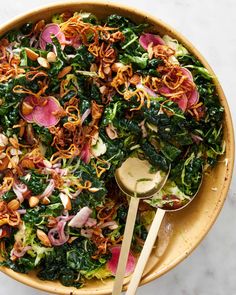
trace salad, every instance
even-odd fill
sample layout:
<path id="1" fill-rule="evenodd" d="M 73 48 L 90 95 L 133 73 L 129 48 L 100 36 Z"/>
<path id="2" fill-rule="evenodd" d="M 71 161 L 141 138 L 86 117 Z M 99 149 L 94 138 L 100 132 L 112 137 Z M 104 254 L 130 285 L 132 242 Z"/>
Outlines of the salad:
<path id="1" fill-rule="evenodd" d="M 186 204 L 197 191 L 203 174 L 217 163 L 218 156 L 223 154 L 225 149 L 222 125 L 224 110 L 219 101 L 212 78 L 207 69 L 181 44 L 167 35 L 163 36 L 153 33 L 148 24 L 136 24 L 121 15 L 111 15 L 100 21 L 92 13 L 66 12 L 53 16 L 49 23 L 42 19 L 36 23 L 27 23 L 18 29 L 7 32 L 0 40 L 0 249 L 3 260 L 0 264 L 23 274 L 35 269 L 39 278 L 43 280 L 58 280 L 66 286 L 82 287 L 90 279 L 103 279 L 115 275 L 120 246 L 122 242 L 129 201 L 119 190 L 115 182 L 114 173 L 129 156 L 149 160 L 153 172 L 160 170 L 166 172 L 171 168 L 167 183 L 153 199 L 140 203 L 134 231 L 127 269 L 127 275 L 133 271 L 136 257 L 141 250 L 157 206 L 168 209 L 178 208 Z"/>

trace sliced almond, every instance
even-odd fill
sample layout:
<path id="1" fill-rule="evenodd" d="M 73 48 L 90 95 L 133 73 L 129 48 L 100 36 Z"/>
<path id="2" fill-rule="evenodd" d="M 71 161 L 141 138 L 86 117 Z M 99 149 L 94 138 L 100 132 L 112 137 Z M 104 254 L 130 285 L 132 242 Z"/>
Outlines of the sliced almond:
<path id="1" fill-rule="evenodd" d="M 20 164 L 22 168 L 34 169 L 35 168 L 35 164 L 34 164 L 33 160 L 27 158 L 23 158 L 25 159 L 22 159 Z"/>
<path id="2" fill-rule="evenodd" d="M 60 79 L 64 77 L 66 75 L 71 72 L 72 68 L 72 66 L 68 66 L 64 68 L 58 73 L 58 78 Z"/>
<path id="3" fill-rule="evenodd" d="M 39 201 L 39 199 L 37 197 L 33 196 L 29 198 L 29 206 L 32 208 L 38 205 Z"/>
<path id="4" fill-rule="evenodd" d="M 49 52 L 47 55 L 47 61 L 50 63 L 56 62 L 57 58 L 56 54 L 53 52 Z"/>
<path id="5" fill-rule="evenodd" d="M 65 194 L 61 193 L 60 194 L 60 198 L 63 205 L 66 210 L 70 210 L 72 209 L 71 202 L 70 198 Z"/>
<path id="6" fill-rule="evenodd" d="M 5 170 L 8 166 L 9 164 L 9 160 L 7 156 L 1 159 L 0 160 L 0 171 L 1 171 Z"/>
<path id="7" fill-rule="evenodd" d="M 26 102 L 24 101 L 22 104 L 21 108 L 21 112 L 23 116 L 26 116 L 32 113 L 33 109 L 34 109 L 33 106 L 32 106 Z"/>
<path id="8" fill-rule="evenodd" d="M 39 229 L 37 229 L 36 233 L 38 238 L 44 246 L 49 247 L 51 247 L 52 246 L 50 241 L 46 233 Z"/>
<path id="9" fill-rule="evenodd" d="M 90 72 L 97 72 L 98 68 L 96 64 L 94 63 L 92 63 L 90 67 Z"/>
<path id="10" fill-rule="evenodd" d="M 37 60 L 40 66 L 45 67 L 43 68 L 49 69 L 50 67 L 50 65 L 48 61 L 46 61 L 48 60 L 42 57 L 38 57 Z"/>
<path id="11" fill-rule="evenodd" d="M 100 189 L 95 187 L 91 187 L 87 189 L 89 190 L 87 191 L 94 193 L 99 191 Z"/>
<path id="12" fill-rule="evenodd" d="M 39 56 L 39 54 L 38 54 L 32 50 L 28 48 L 25 48 L 26 54 L 29 59 L 33 61 L 36 61 Z"/>
<path id="13" fill-rule="evenodd" d="M 1 133 L 0 134 L 0 146 L 6 146 L 8 143 L 8 137 Z"/>
<path id="14" fill-rule="evenodd" d="M 77 239 L 79 238 L 77 237 L 70 237 L 68 241 L 69 245 L 70 244 Z"/>
<path id="15" fill-rule="evenodd" d="M 124 66 L 122 63 L 118 62 L 113 64 L 112 65 L 111 67 L 112 71 L 117 72 L 121 67 L 125 67 Z"/>
<path id="16" fill-rule="evenodd" d="M 14 199 L 7 204 L 7 205 L 10 210 L 15 211 L 19 209 L 20 205 L 19 201 L 15 199 Z"/>
<path id="17" fill-rule="evenodd" d="M 50 204 L 50 201 L 48 197 L 44 197 L 41 201 L 42 204 L 46 205 Z"/>

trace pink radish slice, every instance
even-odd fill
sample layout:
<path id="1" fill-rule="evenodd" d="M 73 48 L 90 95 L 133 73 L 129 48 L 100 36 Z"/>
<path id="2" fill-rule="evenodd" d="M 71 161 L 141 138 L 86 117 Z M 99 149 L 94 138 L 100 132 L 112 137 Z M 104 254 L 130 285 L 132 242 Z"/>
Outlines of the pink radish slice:
<path id="1" fill-rule="evenodd" d="M 151 97 L 157 97 L 158 96 L 157 93 L 156 93 L 152 90 L 146 86 L 145 86 L 140 83 L 138 83 L 136 87 L 140 89 L 142 89 L 148 93 Z"/>
<path id="2" fill-rule="evenodd" d="M 111 272 L 114 276 L 116 274 L 121 248 L 120 246 L 116 246 L 112 248 L 111 249 L 112 257 L 107 263 L 107 267 Z M 135 267 L 135 262 L 136 264 L 135 257 L 131 254 L 133 253 L 129 252 L 128 259 L 127 263 L 126 268 L 125 276 L 128 276 L 134 271 Z"/>
<path id="3" fill-rule="evenodd" d="M 60 27 L 56 24 L 48 24 L 48 26 L 47 24 L 42 32 L 41 32 L 39 40 L 39 44 L 41 48 L 45 50 L 46 48 L 47 43 L 53 44 L 52 43 L 51 35 L 55 35 L 60 43 L 64 44 L 66 40 L 64 34 L 60 31 Z"/>
<path id="4" fill-rule="evenodd" d="M 20 112 L 21 117 L 26 121 L 29 123 L 33 123 L 34 122 L 33 115 L 34 110 L 33 109 L 32 113 L 31 113 L 27 115 L 23 115 L 21 111 Z M 30 104 L 28 105 L 32 105 L 32 100 L 33 96 L 31 95 L 26 97 L 25 97 L 23 101 L 24 102 Z"/>
<path id="5" fill-rule="evenodd" d="M 81 160 L 87 164 L 90 162 L 91 153 L 90 152 L 90 145 L 87 143 L 86 142 L 82 148 L 80 155 Z"/>
<path id="6" fill-rule="evenodd" d="M 146 34 L 141 35 L 139 39 L 139 42 L 142 47 L 146 50 L 148 49 L 148 45 L 151 43 L 154 45 L 152 46 L 159 45 L 165 45 L 165 43 L 162 38 L 158 35 L 148 33 L 144 33 Z"/>
<path id="7" fill-rule="evenodd" d="M 181 70 L 183 74 L 189 78 L 189 80 L 193 81 L 193 77 L 191 72 L 186 68 L 183 68 L 182 66 Z"/>
<path id="8" fill-rule="evenodd" d="M 47 103 L 43 106 L 37 106 L 33 112 L 33 118 L 36 124 L 37 124 L 44 127 L 49 127 L 54 126 L 59 122 L 60 118 L 55 114 L 59 111 L 60 111 L 61 107 L 58 101 L 54 97 L 50 96 L 51 97 L 47 97 Z"/>
<path id="9" fill-rule="evenodd" d="M 161 95 L 170 94 L 171 92 L 171 90 L 166 86 L 162 86 L 159 90 L 159 92 Z"/>
<path id="10" fill-rule="evenodd" d="M 186 96 L 187 95 L 184 95 L 179 99 L 174 100 L 178 105 L 180 109 L 181 109 L 184 113 L 187 107 L 188 101 L 188 100 Z"/>
<path id="11" fill-rule="evenodd" d="M 82 44 L 80 39 L 79 36 L 74 36 L 76 37 L 69 39 L 71 40 L 66 40 L 66 44 L 73 46 L 75 49 L 78 49 L 81 45 Z"/>
<path id="12" fill-rule="evenodd" d="M 195 88 L 192 93 L 189 99 L 188 98 L 188 102 L 187 107 L 189 108 L 196 104 L 197 104 L 197 103 L 199 100 L 199 94 L 197 88 Z"/>

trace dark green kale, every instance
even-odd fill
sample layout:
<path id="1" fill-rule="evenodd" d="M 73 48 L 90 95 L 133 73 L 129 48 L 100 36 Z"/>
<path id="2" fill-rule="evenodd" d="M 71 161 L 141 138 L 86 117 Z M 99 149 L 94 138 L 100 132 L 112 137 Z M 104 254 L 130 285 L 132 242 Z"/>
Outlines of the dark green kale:
<path id="1" fill-rule="evenodd" d="M 77 50 L 75 55 L 70 61 L 71 65 L 75 67 L 76 69 L 81 70 L 85 70 L 85 71 L 90 69 L 91 63 L 93 63 L 95 59 L 95 57 L 90 53 L 89 52 L 85 46 L 80 46 Z"/>
<path id="2" fill-rule="evenodd" d="M 153 145 L 146 141 L 145 141 L 141 144 L 141 148 L 144 154 L 144 156 L 150 163 L 154 168 L 159 168 L 159 169 L 164 171 L 168 171 L 169 167 L 169 165 L 168 160 L 159 153 L 156 150 Z"/>
<path id="3" fill-rule="evenodd" d="M 198 189 L 202 179 L 203 161 L 201 158 L 197 158 L 195 154 L 193 152 L 189 157 L 180 161 L 179 162 L 176 166 L 171 169 L 170 178 L 174 181 L 181 191 L 183 191 L 186 195 L 191 196 L 192 196 L 196 193 Z"/>
<path id="4" fill-rule="evenodd" d="M 109 258 L 108 254 L 102 258 L 104 259 L 96 260 L 90 257 L 94 254 L 96 249 L 95 245 L 91 241 L 87 239 L 79 239 L 70 245 L 69 244 L 65 244 L 59 247 L 55 247 L 52 252 L 48 253 L 45 259 L 41 265 L 41 269 L 38 274 L 39 278 L 43 280 L 60 280 L 61 283 L 66 286 L 73 286 L 79 288 L 82 284 L 81 280 L 78 280 L 79 275 L 85 275 L 91 271 L 99 268 L 103 266 Z"/>
<path id="5" fill-rule="evenodd" d="M 33 170 L 32 170 L 25 176 L 20 177 L 20 179 L 23 183 L 27 185 L 27 187 L 31 190 L 34 195 L 40 195 L 46 188 L 48 184 L 47 181 L 47 176 L 42 174 L 40 174 Z"/>
<path id="6" fill-rule="evenodd" d="M 47 128 L 39 126 L 40 125 L 33 124 L 33 128 L 38 137 L 42 143 L 43 143 L 47 146 L 50 146 L 53 140 L 53 137 L 49 130 Z"/>

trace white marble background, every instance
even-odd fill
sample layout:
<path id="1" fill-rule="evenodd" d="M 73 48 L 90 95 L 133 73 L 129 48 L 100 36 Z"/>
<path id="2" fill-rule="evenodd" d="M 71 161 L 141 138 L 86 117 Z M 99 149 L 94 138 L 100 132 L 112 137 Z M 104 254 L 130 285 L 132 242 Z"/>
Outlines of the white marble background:
<path id="1" fill-rule="evenodd" d="M 137 7 L 154 15 L 170 24 L 188 38 L 200 51 L 205 56 L 217 75 L 222 85 L 228 99 L 235 125 L 236 123 L 236 5 L 236 0 L 139 0 L 118 0 L 122 3 Z M 162 277 L 147 285 L 139 288 L 138 294 L 159 295 L 236 295 L 236 229 L 236 181 L 234 172 L 234 177 L 229 194 L 224 207 L 217 221 L 208 235 L 198 248 L 183 262 L 170 272 Z M 0 23 L 7 21 L 17 15 L 46 4 L 56 2 L 52 0 L 1 0 L 0 17 Z M 46 295 L 46 294 L 28 287 L 16 282 L 3 274 L 0 274 L 0 295 L 6 294 L 29 295 Z"/>

